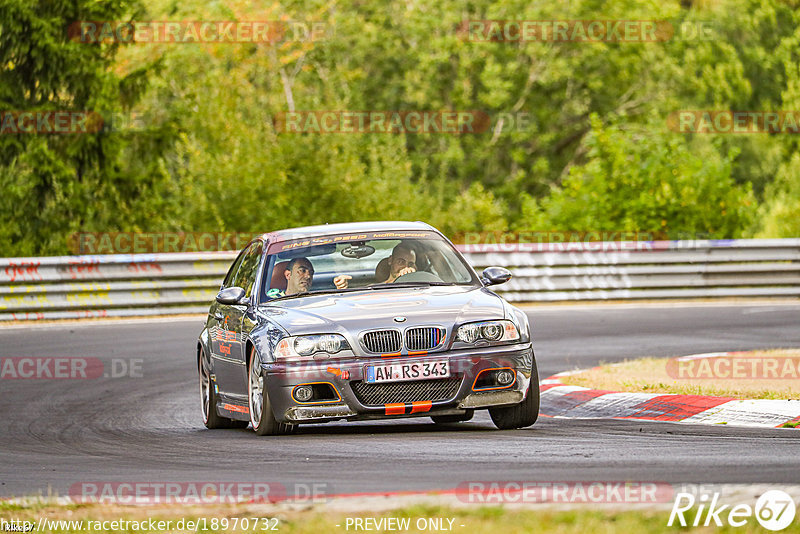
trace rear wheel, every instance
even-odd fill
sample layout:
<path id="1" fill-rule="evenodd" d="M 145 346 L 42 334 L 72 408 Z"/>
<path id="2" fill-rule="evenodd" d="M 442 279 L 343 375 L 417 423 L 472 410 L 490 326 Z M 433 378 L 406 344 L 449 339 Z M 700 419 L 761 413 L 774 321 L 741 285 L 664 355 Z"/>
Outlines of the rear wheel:
<path id="1" fill-rule="evenodd" d="M 233 420 L 218 415 L 216 408 L 217 400 L 217 396 L 210 378 L 210 363 L 206 357 L 204 349 L 200 348 L 199 369 L 201 406 L 204 425 L 210 429 L 237 428 L 246 428 L 249 423 L 246 421 Z"/>
<path id="2" fill-rule="evenodd" d="M 490 416 L 494 424 L 500 429 L 512 429 L 528 427 L 534 424 L 538 418 L 540 398 L 538 372 L 535 357 L 532 357 L 531 379 L 525 400 L 518 404 L 508 407 L 497 407 L 488 409 Z"/>
<path id="3" fill-rule="evenodd" d="M 251 348 L 249 359 L 248 374 L 248 390 L 250 421 L 256 434 L 261 436 L 268 435 L 278 435 L 291 433 L 294 429 L 295 425 L 279 423 L 274 416 L 268 394 L 264 387 L 263 371 L 254 348 Z"/>
<path id="4" fill-rule="evenodd" d="M 446 424 L 453 423 L 464 422 L 468 421 L 472 419 L 474 415 L 474 409 L 467 409 L 464 414 L 440 415 L 430 416 L 434 423 L 439 424 Z"/>

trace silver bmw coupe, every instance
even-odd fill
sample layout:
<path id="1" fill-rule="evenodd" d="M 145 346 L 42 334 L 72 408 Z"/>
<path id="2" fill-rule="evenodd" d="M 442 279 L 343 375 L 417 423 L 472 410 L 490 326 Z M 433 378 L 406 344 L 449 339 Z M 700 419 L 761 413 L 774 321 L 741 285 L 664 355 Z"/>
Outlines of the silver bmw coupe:
<path id="1" fill-rule="evenodd" d="M 531 426 L 538 418 L 539 402 L 538 374 L 527 316 L 489 289 L 510 279 L 511 273 L 502 267 L 488 267 L 479 276 L 448 239 L 430 225 L 419 222 L 364 222 L 303 227 L 264 234 L 250 242 L 231 265 L 198 339 L 196 352 L 204 424 L 209 428 L 252 427 L 259 436 L 291 433 L 299 424 L 425 416 L 440 424 L 468 421 L 476 409 L 488 409 L 493 423 L 502 430 Z"/>

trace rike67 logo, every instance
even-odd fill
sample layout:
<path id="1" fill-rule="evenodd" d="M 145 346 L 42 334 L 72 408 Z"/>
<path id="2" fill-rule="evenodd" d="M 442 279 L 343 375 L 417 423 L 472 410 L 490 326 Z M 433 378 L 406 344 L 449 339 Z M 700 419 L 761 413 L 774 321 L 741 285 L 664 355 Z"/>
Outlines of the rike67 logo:
<path id="1" fill-rule="evenodd" d="M 782 490 L 770 490 L 760 496 L 753 507 L 747 504 L 719 504 L 720 493 L 716 492 L 711 495 L 704 492 L 697 496 L 691 493 L 681 492 L 676 494 L 675 501 L 667 525 L 694 526 L 716 526 L 721 527 L 725 524 L 735 527 L 745 526 L 754 516 L 758 523 L 764 528 L 771 531 L 779 531 L 784 529 L 792 523 L 795 517 L 796 509 L 795 503 L 791 496 Z"/>

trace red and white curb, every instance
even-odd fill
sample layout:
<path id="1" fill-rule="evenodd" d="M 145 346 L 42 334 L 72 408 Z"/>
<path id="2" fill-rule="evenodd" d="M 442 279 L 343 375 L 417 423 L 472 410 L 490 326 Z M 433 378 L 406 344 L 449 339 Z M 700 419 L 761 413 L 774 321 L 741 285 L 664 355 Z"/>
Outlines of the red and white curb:
<path id="1" fill-rule="evenodd" d="M 540 385 L 541 397 L 540 414 L 548 417 L 565 418 L 602 418 L 648 420 L 700 424 L 725 424 L 733 426 L 779 428 L 789 422 L 800 422 L 800 400 L 744 400 L 727 397 L 692 395 L 618 392 L 591 389 L 577 386 L 566 385 L 561 381 L 563 377 L 582 372 L 578 370 L 559 373 L 543 380 Z M 685 358 L 716 357 L 735 353 L 710 353 L 692 355 Z"/>

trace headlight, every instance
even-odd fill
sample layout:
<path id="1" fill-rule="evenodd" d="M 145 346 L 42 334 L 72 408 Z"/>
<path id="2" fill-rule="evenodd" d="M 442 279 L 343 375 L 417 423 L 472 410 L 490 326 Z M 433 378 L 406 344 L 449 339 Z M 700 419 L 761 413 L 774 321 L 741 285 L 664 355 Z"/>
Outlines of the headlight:
<path id="1" fill-rule="evenodd" d="M 519 331 L 512 321 L 505 320 L 498 321 L 489 321 L 465 324 L 458 328 L 456 336 L 456 340 L 471 344 L 479 340 L 483 340 L 492 342 L 503 341 L 515 341 L 520 338 Z"/>
<path id="2" fill-rule="evenodd" d="M 303 357 L 309 357 L 316 353 L 334 354 L 350 348 L 344 337 L 338 334 L 323 334 L 321 335 L 312 335 L 289 337 L 283 338 L 278 344 L 275 350 L 276 359 L 285 359 Z"/>

